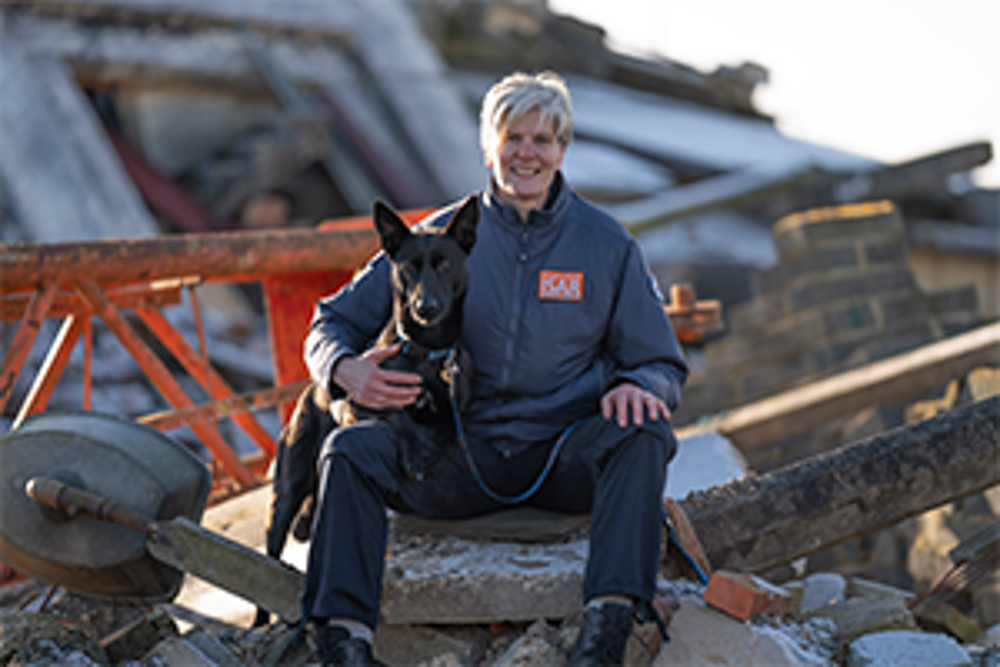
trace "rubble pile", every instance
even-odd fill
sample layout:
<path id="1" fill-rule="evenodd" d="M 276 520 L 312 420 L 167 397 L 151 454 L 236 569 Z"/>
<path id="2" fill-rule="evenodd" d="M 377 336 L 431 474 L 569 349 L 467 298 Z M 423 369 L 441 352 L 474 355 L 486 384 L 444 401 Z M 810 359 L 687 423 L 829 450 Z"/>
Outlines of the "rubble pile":
<path id="1" fill-rule="evenodd" d="M 926 629 L 905 607 L 912 593 L 863 579 L 819 572 L 778 586 L 791 602 L 781 613 L 760 613 L 743 621 L 713 606 L 703 585 L 685 580 L 660 580 L 657 608 L 666 623 L 669 640 L 664 642 L 654 622 L 637 624 L 627 650 L 625 665 L 632 667 L 679 665 L 730 665 L 886 667 L 905 663 L 983 667 L 1000 665 L 1000 624 L 964 642 L 945 632 Z M 64 594 L 43 611 L 0 611 L 0 665 L 68 664 L 85 666 L 124 665 L 129 667 L 271 665 L 307 665 L 315 643 L 310 626 L 302 630 L 282 623 L 251 629 L 216 622 L 208 629 L 171 617 L 172 605 L 141 607 Z M 563 618 L 461 625 L 381 625 L 375 637 L 376 656 L 390 666 L 442 665 L 467 666 L 562 665 L 579 631 L 582 613 Z"/>

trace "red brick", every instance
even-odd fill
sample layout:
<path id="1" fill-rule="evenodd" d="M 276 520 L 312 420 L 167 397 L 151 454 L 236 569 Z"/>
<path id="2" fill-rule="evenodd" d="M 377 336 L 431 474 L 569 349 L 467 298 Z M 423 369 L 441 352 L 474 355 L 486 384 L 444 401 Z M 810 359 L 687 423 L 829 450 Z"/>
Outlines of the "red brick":
<path id="1" fill-rule="evenodd" d="M 743 621 L 759 615 L 774 615 L 781 617 L 787 613 L 791 598 L 790 594 L 783 589 L 751 574 L 739 573 L 728 571 L 716 571 L 710 579 L 703 598 L 707 604 Z"/>

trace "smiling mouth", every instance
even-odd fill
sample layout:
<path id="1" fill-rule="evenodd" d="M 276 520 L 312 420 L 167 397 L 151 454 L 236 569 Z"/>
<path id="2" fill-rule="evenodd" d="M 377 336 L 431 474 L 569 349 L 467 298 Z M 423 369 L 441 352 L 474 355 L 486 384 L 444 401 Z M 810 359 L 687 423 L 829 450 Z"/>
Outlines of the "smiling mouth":
<path id="1" fill-rule="evenodd" d="M 511 170 L 512 173 L 517 176 L 533 176 L 538 173 L 538 169 L 529 169 L 512 167 Z"/>

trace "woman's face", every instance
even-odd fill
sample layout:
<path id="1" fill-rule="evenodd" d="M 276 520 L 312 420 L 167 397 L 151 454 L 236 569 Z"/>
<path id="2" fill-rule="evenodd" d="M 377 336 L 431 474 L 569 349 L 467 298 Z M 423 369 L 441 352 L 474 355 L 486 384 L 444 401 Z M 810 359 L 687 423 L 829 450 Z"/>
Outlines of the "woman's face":
<path id="1" fill-rule="evenodd" d="M 561 166 L 566 147 L 561 145 L 556 138 L 554 121 L 543 123 L 538 111 L 531 111 L 507 127 L 505 133 L 500 134 L 492 153 L 487 156 L 487 165 L 492 171 L 497 190 L 501 199 L 515 207 L 526 220 L 529 211 L 543 207 L 550 186 Z"/>

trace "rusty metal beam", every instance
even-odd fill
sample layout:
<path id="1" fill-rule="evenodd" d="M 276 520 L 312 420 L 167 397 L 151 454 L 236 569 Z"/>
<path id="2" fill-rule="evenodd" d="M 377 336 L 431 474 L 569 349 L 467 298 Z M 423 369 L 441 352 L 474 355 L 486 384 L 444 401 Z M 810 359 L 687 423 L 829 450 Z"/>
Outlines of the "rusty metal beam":
<path id="1" fill-rule="evenodd" d="M 49 283 L 35 292 L 26 308 L 17 330 L 3 359 L 3 364 L 0 368 L 0 412 L 4 411 L 15 389 L 18 378 L 36 340 L 42 323 L 54 299 L 57 289 L 57 285 Z M 7 278 L 1 269 L 0 274 L 4 276 L 5 284 Z"/>
<path id="2" fill-rule="evenodd" d="M 121 343 L 131 354 L 150 380 L 170 404 L 179 409 L 193 407 L 193 402 L 167 368 L 102 291 L 93 279 L 79 282 L 78 288 L 81 294 L 105 324 L 118 338 Z M 218 431 L 203 423 L 194 423 L 191 428 L 231 476 L 243 487 L 251 488 L 256 485 L 256 480 Z"/>
<path id="3" fill-rule="evenodd" d="M 71 284 L 82 275 L 104 287 L 131 282 L 165 280 L 194 276 L 215 281 L 253 280 L 269 274 L 329 271 L 354 271 L 378 250 L 378 241 L 373 229 L 322 231 L 307 229 L 277 229 L 273 230 L 176 235 L 144 239 L 120 239 L 79 243 L 31 244 L 0 245 L 0 272 L 3 276 L 0 292 L 22 291 L 41 284 Z"/>
<path id="4" fill-rule="evenodd" d="M 70 315 L 64 320 L 59 332 L 52 342 L 45 360 L 43 362 L 11 428 L 16 428 L 29 416 L 42 412 L 46 407 L 49 399 L 68 363 L 75 345 L 84 329 L 89 318 Z"/>
<path id="5" fill-rule="evenodd" d="M 124 287 L 106 290 L 106 294 L 120 310 L 133 310 L 140 307 L 160 307 L 170 305 L 177 305 L 181 303 L 180 287 L 176 286 L 131 285 Z M 89 307 L 75 291 L 59 290 L 48 310 L 47 317 L 51 319 L 60 319 L 73 315 L 83 316 L 91 314 Z M 0 294 L 0 320 L 15 320 L 21 318 L 26 310 L 31 299 L 31 292 Z"/>
<path id="6" fill-rule="evenodd" d="M 135 312 L 187 371 L 206 391 L 215 402 L 236 396 L 236 392 L 215 369 L 195 352 L 183 337 L 158 310 L 147 308 L 139 308 Z M 257 446 L 271 458 L 275 455 L 277 448 L 276 442 L 251 414 L 245 411 L 239 411 L 226 415 L 220 412 L 217 417 L 228 416 L 247 433 Z"/>

